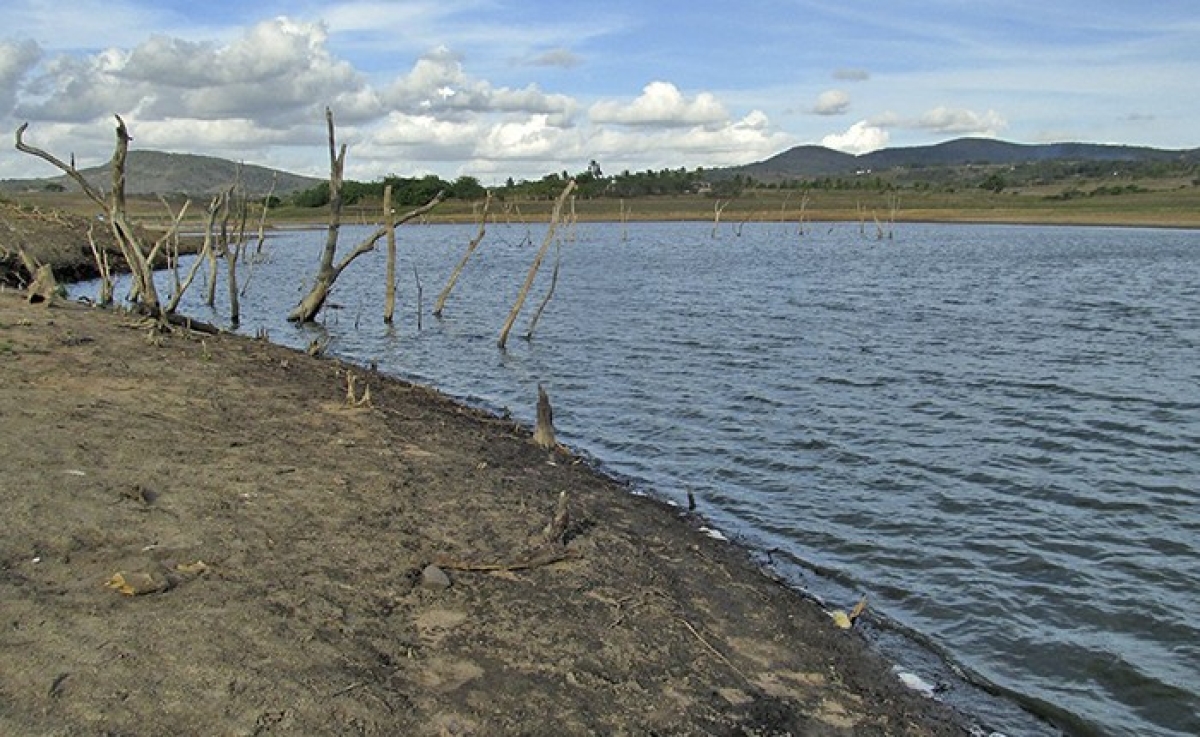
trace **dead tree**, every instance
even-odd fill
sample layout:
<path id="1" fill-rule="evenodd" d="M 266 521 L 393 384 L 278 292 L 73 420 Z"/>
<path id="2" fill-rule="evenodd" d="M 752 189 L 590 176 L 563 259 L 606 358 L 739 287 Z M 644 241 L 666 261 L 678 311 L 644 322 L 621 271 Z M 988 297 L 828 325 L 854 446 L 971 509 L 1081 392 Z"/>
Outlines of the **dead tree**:
<path id="1" fill-rule="evenodd" d="M 575 179 L 570 179 L 555 204 L 544 240 L 532 264 L 515 302 L 505 322 L 498 340 L 498 345 L 502 350 L 506 347 L 507 338 L 521 310 L 547 251 L 554 238 L 556 228 L 561 216 L 563 206 L 576 185 Z"/>
<path id="2" fill-rule="evenodd" d="M 204 237 L 201 249 L 184 280 L 180 281 L 177 273 L 175 277 L 176 287 L 167 304 L 166 311 L 171 313 L 176 310 L 183 295 L 193 282 L 201 266 L 208 262 L 209 253 L 216 247 L 213 242 L 214 236 L 215 219 L 227 194 L 227 189 L 213 197 L 206 211 Z"/>
<path id="3" fill-rule="evenodd" d="M 438 296 L 433 313 L 434 317 L 440 318 L 447 299 L 469 259 L 484 237 L 492 196 L 490 189 L 487 193 L 482 214 L 479 223 L 479 229 L 475 238 L 469 242 L 466 252 L 456 265 L 446 285 Z"/>
<path id="4" fill-rule="evenodd" d="M 387 229 L 421 216 L 433 209 L 443 199 L 444 193 L 439 191 L 428 203 L 397 218 L 388 212 L 386 225 L 380 227 L 361 242 L 340 261 L 336 261 L 343 202 L 342 188 L 346 147 L 343 143 L 339 149 L 336 143 L 334 122 L 332 111 L 327 108 L 326 113 L 330 159 L 330 213 L 326 239 L 317 272 L 310 290 L 288 316 L 288 320 L 294 322 L 312 322 L 324 305 L 333 286 L 340 274 L 358 257 L 373 250 L 378 241 L 386 235 Z"/>
<path id="5" fill-rule="evenodd" d="M 74 162 L 68 163 L 39 148 L 26 144 L 23 139 L 29 123 L 22 124 L 15 133 L 17 150 L 44 160 L 64 173 L 77 183 L 88 198 L 102 209 L 118 246 L 131 271 L 133 283 L 133 295 L 144 311 L 156 317 L 161 317 L 163 313 L 153 277 L 152 265 L 163 246 L 174 235 L 176 226 L 153 245 L 145 244 L 128 221 L 126 209 L 125 169 L 129 143 L 132 139 L 122 118 L 117 114 L 116 144 L 111 164 L 111 189 L 107 196 L 91 184 L 75 166 Z"/>
<path id="6" fill-rule="evenodd" d="M 718 199 L 714 204 L 714 216 L 713 225 L 711 233 L 711 238 L 716 238 L 717 236 L 721 216 L 724 210 L 732 201 L 728 200 L 723 203 Z"/>
<path id="7" fill-rule="evenodd" d="M 798 235 L 803 236 L 805 233 L 805 225 L 806 209 L 810 199 L 808 191 L 806 189 L 802 195 L 798 220 Z"/>

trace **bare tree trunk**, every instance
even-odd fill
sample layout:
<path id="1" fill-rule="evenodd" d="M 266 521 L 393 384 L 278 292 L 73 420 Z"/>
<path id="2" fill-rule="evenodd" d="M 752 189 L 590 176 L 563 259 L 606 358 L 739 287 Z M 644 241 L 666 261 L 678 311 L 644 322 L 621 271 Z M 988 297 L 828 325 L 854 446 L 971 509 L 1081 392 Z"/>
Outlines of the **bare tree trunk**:
<path id="1" fill-rule="evenodd" d="M 413 264 L 413 270 L 417 293 L 417 327 L 419 333 L 422 329 L 423 311 L 423 286 L 415 264 Z"/>
<path id="2" fill-rule="evenodd" d="M 899 208 L 899 194 L 893 193 L 890 197 L 889 202 L 888 235 L 889 240 L 893 239 L 894 235 L 894 228 L 897 212 Z"/>
<path id="3" fill-rule="evenodd" d="M 802 194 L 798 224 L 798 235 L 803 236 L 805 232 L 805 228 L 804 226 L 807 206 L 810 200 L 808 192 L 806 191 Z"/>
<path id="4" fill-rule="evenodd" d="M 271 200 L 277 184 L 278 176 L 278 171 L 272 175 L 272 183 L 267 195 L 263 198 L 263 204 L 259 222 L 255 254 L 261 254 L 265 239 L 265 223 Z"/>
<path id="5" fill-rule="evenodd" d="M 226 259 L 228 270 L 228 294 L 231 326 L 235 329 L 240 325 L 240 306 L 237 282 L 236 266 L 239 256 L 240 246 L 227 245 Z"/>
<path id="6" fill-rule="evenodd" d="M 109 199 L 110 221 L 115 236 L 130 264 L 141 303 L 153 314 L 160 313 L 160 303 L 153 277 L 152 264 L 154 254 L 157 249 L 151 249 L 149 257 L 127 220 L 126 212 L 125 169 L 129 143 L 132 139 L 122 118 L 115 115 L 118 122 L 116 131 L 117 143 L 111 164 L 112 188 Z"/>
<path id="7" fill-rule="evenodd" d="M 202 265 L 206 263 L 208 254 L 214 247 L 212 240 L 216 214 L 219 208 L 220 201 L 224 194 L 218 194 L 213 197 L 206 212 L 205 229 L 204 239 L 201 251 L 192 265 L 186 277 L 169 300 L 165 311 L 171 313 L 176 310 L 183 295 L 190 286 Z"/>
<path id="8" fill-rule="evenodd" d="M 729 205 L 731 201 L 726 201 L 723 203 L 718 200 L 714 204 L 714 219 L 711 234 L 711 238 L 716 238 L 717 236 L 720 218 L 725 208 Z"/>
<path id="9" fill-rule="evenodd" d="M 326 108 L 325 113 L 327 125 L 328 145 L 330 160 L 330 177 L 329 181 L 330 199 L 329 206 L 330 210 L 325 243 L 314 282 L 310 290 L 288 317 L 289 321 L 300 322 L 311 322 L 323 306 L 337 274 L 334 265 L 338 242 L 343 201 L 342 190 L 346 147 L 343 143 L 339 149 L 336 143 L 333 114 L 331 108 Z"/>
<path id="10" fill-rule="evenodd" d="M 107 307 L 113 304 L 114 287 L 111 275 L 110 264 L 107 251 L 97 246 L 94 236 L 93 222 L 89 221 L 88 234 L 88 240 L 97 268 L 100 278 L 100 290 L 98 296 L 97 304 L 103 307 Z"/>
<path id="11" fill-rule="evenodd" d="M 239 193 L 234 204 L 236 208 L 238 221 L 235 235 L 230 237 L 227 226 L 222 228 L 225 254 L 228 271 L 228 294 L 231 326 L 235 329 L 240 325 L 240 306 L 236 266 L 246 245 L 246 224 L 248 213 L 248 204 L 245 189 L 240 182 L 240 166 L 237 174 L 239 181 L 235 184 L 234 191 Z"/>
<path id="12" fill-rule="evenodd" d="M 527 340 L 531 340 L 535 329 L 545 308 L 555 292 L 559 271 L 561 256 L 561 242 L 556 242 L 555 247 L 556 255 L 550 283 L 545 296 L 535 312 L 530 322 L 527 332 L 523 337 Z"/>
<path id="13" fill-rule="evenodd" d="M 387 254 L 385 292 L 384 321 L 386 325 L 391 325 L 393 321 L 395 302 L 396 241 L 395 236 L 395 228 L 391 225 L 392 209 L 392 184 L 387 184 L 384 189 L 383 202 L 383 216 L 387 226 Z"/>
<path id="14" fill-rule="evenodd" d="M 221 220 L 221 234 L 216 239 L 216 243 L 210 242 L 215 235 L 211 227 L 205 234 L 206 246 L 202 251 L 204 259 L 208 267 L 205 302 L 207 306 L 211 308 L 215 307 L 215 297 L 218 278 L 218 256 L 224 253 L 227 240 L 227 229 L 229 206 L 229 200 L 232 195 L 233 185 L 223 192 L 214 200 L 217 208 L 209 222 L 215 226 L 218 213 Z"/>
<path id="15" fill-rule="evenodd" d="M 487 193 L 477 235 L 469 244 L 463 256 L 456 265 L 446 285 L 439 295 L 432 314 L 436 317 L 441 317 L 447 298 L 454 287 L 460 275 L 471 256 L 482 240 L 484 235 L 492 197 L 490 189 Z"/>
<path id="16" fill-rule="evenodd" d="M 545 238 L 532 264 L 515 302 L 502 329 L 497 345 L 503 350 L 506 346 L 507 338 L 517 318 L 539 269 L 546 252 L 554 237 L 555 230 L 560 219 L 563 206 L 570 194 L 577 185 L 573 178 L 567 184 L 557 200 L 554 207 Z"/>

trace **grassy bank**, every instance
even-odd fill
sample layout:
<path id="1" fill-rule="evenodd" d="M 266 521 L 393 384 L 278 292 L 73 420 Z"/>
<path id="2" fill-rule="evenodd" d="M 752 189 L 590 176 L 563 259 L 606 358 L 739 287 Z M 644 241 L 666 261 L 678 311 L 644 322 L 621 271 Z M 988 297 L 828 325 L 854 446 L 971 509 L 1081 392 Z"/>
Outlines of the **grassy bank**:
<path id="1" fill-rule="evenodd" d="M 1101 179 L 993 192 L 974 188 L 950 191 L 916 188 L 890 190 L 809 190 L 802 207 L 805 194 L 798 190 L 764 188 L 747 190 L 737 197 L 720 199 L 707 195 L 651 196 L 629 199 L 603 198 L 575 200 L 574 213 L 581 221 L 648 221 L 679 220 L 712 221 L 716 207 L 722 207 L 721 222 L 780 222 L 863 221 L 872 228 L 875 220 L 905 222 L 968 222 L 1173 227 L 1200 228 L 1200 187 L 1184 180 L 1166 179 L 1122 184 L 1119 188 Z M 22 206 L 81 214 L 94 214 L 93 206 L 79 194 L 38 192 L 9 197 Z M 492 217 L 500 221 L 546 221 L 549 217 L 553 201 L 525 199 L 493 202 Z M 273 227 L 324 223 L 327 209 L 283 206 L 269 212 L 268 221 Z M 471 222 L 478 218 L 483 203 L 450 200 L 440 205 L 428 219 L 443 222 Z M 166 221 L 166 210 L 156 197 L 130 197 L 130 213 L 144 221 L 161 223 Z M 378 221 L 380 203 L 365 201 L 345 208 L 345 223 Z M 201 208 L 192 202 L 190 224 L 197 227 Z M 180 206 L 183 198 L 175 198 L 173 205 Z"/>

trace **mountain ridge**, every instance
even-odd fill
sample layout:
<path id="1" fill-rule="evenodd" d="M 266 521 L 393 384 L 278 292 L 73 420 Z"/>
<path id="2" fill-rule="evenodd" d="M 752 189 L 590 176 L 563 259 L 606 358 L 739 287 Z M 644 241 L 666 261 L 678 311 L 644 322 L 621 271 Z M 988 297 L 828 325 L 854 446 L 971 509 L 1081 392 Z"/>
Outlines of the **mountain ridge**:
<path id="1" fill-rule="evenodd" d="M 988 138 L 964 137 L 929 145 L 887 148 L 856 155 L 813 144 L 796 146 L 759 162 L 717 170 L 723 176 L 743 175 L 764 181 L 786 178 L 843 175 L 899 168 L 927 168 L 941 166 L 987 165 L 1010 165 L 1051 161 L 1176 162 L 1200 163 L 1200 149 L 1161 149 L 1143 146 L 1065 142 L 1042 144 L 1023 144 Z"/>
<path id="2" fill-rule="evenodd" d="M 1163 149 L 1134 145 L 1067 142 L 1040 144 L 1023 144 L 988 138 L 963 137 L 929 145 L 887 148 L 856 155 L 813 144 L 798 145 L 761 161 L 732 167 L 705 169 L 708 178 L 727 179 L 740 175 L 765 183 L 830 176 L 846 176 L 904 168 L 913 170 L 973 166 L 998 166 L 1055 161 L 1074 162 L 1168 162 L 1200 165 L 1200 149 Z M 285 197 L 328 181 L 252 164 L 241 164 L 218 157 L 137 149 L 128 153 L 126 185 L 128 195 L 175 194 L 210 196 L 227 188 L 234 180 L 240 167 L 240 178 L 251 198 L 266 196 L 275 180 L 274 195 Z M 60 187 L 68 191 L 78 191 L 78 185 L 64 174 L 54 177 L 0 180 L 0 192 L 43 190 Z M 105 191 L 110 185 L 109 162 L 81 170 L 88 181 Z"/>
<path id="3" fill-rule="evenodd" d="M 271 191 L 274 179 L 274 194 L 281 197 L 313 187 L 325 180 L 252 164 L 243 164 L 218 157 L 148 150 L 130 150 L 126 162 L 126 193 L 132 195 L 167 194 L 183 194 L 192 196 L 213 195 L 227 188 L 239 177 L 250 197 L 261 197 Z M 67 191 L 78 191 L 79 186 L 67 175 L 53 177 L 3 180 L 0 184 L 0 191 L 16 191 L 61 186 Z M 79 170 L 89 183 L 106 192 L 111 185 L 110 162 Z"/>

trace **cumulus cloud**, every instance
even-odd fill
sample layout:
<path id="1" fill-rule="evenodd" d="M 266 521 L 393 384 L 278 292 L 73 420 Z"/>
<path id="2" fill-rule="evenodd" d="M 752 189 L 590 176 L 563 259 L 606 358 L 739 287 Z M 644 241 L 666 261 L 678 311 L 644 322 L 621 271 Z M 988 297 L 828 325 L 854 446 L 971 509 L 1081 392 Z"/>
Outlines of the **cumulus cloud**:
<path id="1" fill-rule="evenodd" d="M 638 126 L 684 127 L 699 125 L 719 125 L 727 121 L 729 116 L 723 105 L 710 93 L 702 92 L 690 100 L 686 99 L 676 86 L 668 82 L 656 81 L 645 86 L 641 95 L 628 104 L 614 101 L 604 101 L 594 104 L 588 114 L 593 123 Z"/>
<path id="2" fill-rule="evenodd" d="M 325 47 L 326 35 L 323 26 L 278 18 L 255 25 L 226 45 L 155 36 L 131 50 L 109 49 L 88 57 L 61 57 L 48 64 L 47 76 L 55 82 L 49 95 L 26 106 L 26 115 L 64 121 L 86 121 L 117 111 L 148 121 L 190 118 L 211 120 L 240 117 L 261 120 L 293 119 L 298 113 L 347 96 L 361 107 L 364 82 L 350 64 L 333 57 Z"/>
<path id="3" fill-rule="evenodd" d="M 474 114 L 501 113 L 514 113 L 530 115 L 545 115 L 557 125 L 569 126 L 577 108 L 575 101 L 565 95 L 545 93 L 534 83 L 520 89 L 494 87 L 487 81 L 470 76 L 464 70 L 462 57 L 445 47 L 440 47 L 419 58 L 409 73 L 397 79 L 383 94 L 382 101 L 388 108 L 412 114 L 425 115 L 448 119 L 465 120 Z"/>
<path id="4" fill-rule="evenodd" d="M 856 123 L 843 133 L 826 135 L 821 141 L 824 146 L 849 153 L 858 154 L 865 153 L 886 147 L 889 141 L 890 137 L 886 130 L 865 120 Z"/>
<path id="5" fill-rule="evenodd" d="M 527 177 L 563 169 L 573 170 L 595 157 L 609 170 L 732 165 L 765 158 L 796 143 L 758 110 L 734 116 L 712 92 L 685 94 L 669 81 L 654 81 L 624 99 L 610 98 L 584 108 L 576 97 L 544 90 L 537 85 L 503 86 L 469 72 L 466 58 L 445 46 L 411 59 L 411 67 L 368 75 L 331 51 L 328 26 L 279 17 L 249 26 L 217 40 L 157 34 L 123 47 L 48 56 L 34 41 L 0 42 L 0 123 L 7 116 L 32 121 L 30 140 L 55 152 L 75 151 L 81 164 L 99 163 L 111 156 L 113 112 L 126 118 L 138 148 L 207 153 L 324 177 L 324 106 L 334 110 L 339 141 L 349 144 L 346 176 L 365 179 L 423 168 L 441 173 Z M 524 58 L 523 64 L 566 67 L 580 62 L 564 45 Z M 30 165 L 19 156 L 0 160 L 0 176 L 26 176 Z M 828 98 L 825 107 L 835 109 L 840 101 Z"/>
<path id="6" fill-rule="evenodd" d="M 30 40 L 19 42 L 0 42 L 0 114 L 7 114 L 15 103 L 20 86 L 26 76 L 41 59 L 42 52 L 38 44 Z"/>
<path id="7" fill-rule="evenodd" d="M 816 102 L 811 111 L 816 115 L 829 116 L 844 114 L 848 109 L 850 104 L 850 97 L 846 92 L 836 89 L 823 91 L 818 97 Z"/>
<path id="8" fill-rule="evenodd" d="M 924 113 L 911 127 L 942 133 L 978 135 L 992 137 L 998 135 L 1000 131 L 1007 127 L 1007 122 L 993 110 L 989 110 L 985 113 L 978 113 L 970 110 L 938 107 Z"/>

